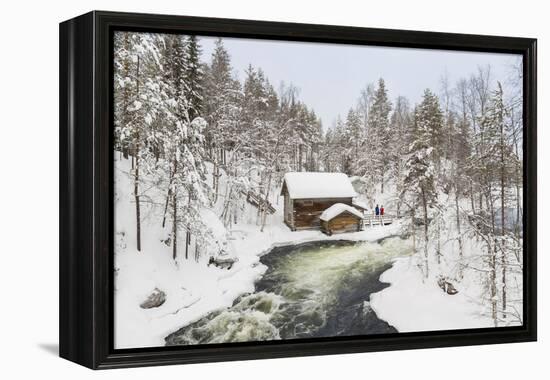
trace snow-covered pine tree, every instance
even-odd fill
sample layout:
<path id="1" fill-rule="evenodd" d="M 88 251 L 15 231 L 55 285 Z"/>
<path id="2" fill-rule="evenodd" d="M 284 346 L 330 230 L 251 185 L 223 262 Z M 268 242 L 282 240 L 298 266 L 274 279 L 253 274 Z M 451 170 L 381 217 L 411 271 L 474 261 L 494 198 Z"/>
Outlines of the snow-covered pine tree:
<path id="1" fill-rule="evenodd" d="M 186 86 L 184 90 L 186 98 L 189 104 L 189 116 L 190 120 L 202 115 L 203 101 L 203 81 L 204 71 L 200 59 L 201 49 L 196 36 L 191 35 L 187 37 L 185 47 L 185 60 L 184 81 Z"/>
<path id="2" fill-rule="evenodd" d="M 130 75 L 133 64 L 133 37 L 128 33 L 115 33 L 114 38 L 114 89 L 114 110 L 115 130 L 114 134 L 115 138 L 115 149 L 123 153 L 126 158 L 129 156 L 130 132 L 127 127 L 129 123 L 130 115 L 127 110 L 131 102 L 132 90 L 135 86 L 134 81 Z"/>
<path id="3" fill-rule="evenodd" d="M 492 303 L 492 314 L 496 326 L 497 320 L 498 300 L 502 311 L 502 317 L 506 319 L 507 307 L 507 273 L 510 262 L 515 257 L 510 257 L 510 251 L 506 246 L 506 242 L 512 241 L 511 237 L 507 239 L 508 232 L 506 228 L 506 209 L 508 189 L 512 189 L 510 178 L 514 177 L 516 156 L 510 143 L 511 128 L 509 121 L 509 113 L 505 103 L 502 85 L 498 81 L 496 90 L 491 93 L 484 115 L 480 122 L 481 129 L 483 133 L 483 164 L 476 165 L 482 170 L 480 174 L 484 179 L 485 197 L 489 214 L 487 218 L 481 225 L 491 225 L 489 231 L 482 230 L 477 233 L 486 235 L 485 238 L 490 244 L 492 236 L 493 245 L 488 244 L 489 286 Z M 499 287 L 501 294 L 496 294 Z M 500 271 L 500 279 L 496 277 Z"/>
<path id="4" fill-rule="evenodd" d="M 436 173 L 436 164 L 438 160 L 437 149 L 433 145 L 441 125 L 440 120 L 441 118 L 437 100 L 428 88 L 424 93 L 422 102 L 417 106 L 415 111 L 412 138 L 406 162 L 403 186 L 404 198 L 408 192 L 411 200 L 410 207 L 422 206 L 423 244 L 423 268 L 425 277 L 429 277 L 429 259 L 428 254 L 430 217 L 429 216 L 429 209 L 437 206 L 438 192 Z M 415 214 L 417 210 L 409 210 Z"/>
<path id="5" fill-rule="evenodd" d="M 390 176 L 395 179 L 396 189 L 396 195 L 403 193 L 403 185 L 405 166 L 405 162 L 403 159 L 407 154 L 412 139 L 413 125 L 413 117 L 408 100 L 402 96 L 398 96 L 395 102 L 395 107 L 390 118 L 390 128 L 392 136 L 389 146 L 390 152 Z M 397 196 L 396 209 L 396 215 L 400 217 L 402 200 L 399 196 Z"/>
<path id="6" fill-rule="evenodd" d="M 157 183 L 164 183 L 166 187 L 167 198 L 165 206 L 165 213 L 169 212 L 172 221 L 171 234 L 172 253 L 175 260 L 178 252 L 178 235 L 181 230 L 186 231 L 186 241 L 185 250 L 187 259 L 191 233 L 204 229 L 201 213 L 201 208 L 211 203 L 211 189 L 206 182 L 206 174 L 204 144 L 204 131 L 206 127 L 206 121 L 199 117 L 191 118 L 195 109 L 188 97 L 192 88 L 187 81 L 190 71 L 188 67 L 187 54 L 188 50 L 186 41 L 183 36 L 175 35 L 163 35 L 159 41 L 159 54 L 158 61 L 162 68 L 162 75 L 157 78 L 159 86 L 157 93 L 161 99 L 158 103 L 160 118 L 163 124 L 156 132 L 157 139 L 160 143 L 162 152 L 162 159 L 156 164 L 154 172 L 159 178 Z"/>
<path id="7" fill-rule="evenodd" d="M 255 69 L 250 64 L 245 73 L 246 77 L 243 86 L 243 94 L 241 98 L 241 116 L 237 134 L 242 153 L 246 157 L 251 157 L 248 161 L 248 179 L 253 189 L 261 198 L 265 198 L 269 191 L 266 187 L 267 171 L 268 166 L 276 164 L 267 159 L 268 153 L 273 146 L 278 104 L 277 95 L 261 69 Z M 262 207 L 258 207 L 256 215 L 256 221 L 259 225 L 263 214 Z"/>
<path id="8" fill-rule="evenodd" d="M 141 199 L 143 195 L 141 190 L 142 174 L 147 169 L 154 137 L 152 132 L 153 122 L 156 117 L 156 96 L 151 74 L 155 72 L 156 60 L 156 51 L 153 36 L 147 35 L 124 33 L 116 33 L 115 38 L 115 60 L 114 65 L 115 87 L 115 146 L 122 150 L 125 156 L 131 156 L 132 164 L 132 170 L 130 174 L 133 182 L 133 193 L 136 215 L 136 249 L 141 252 Z"/>
<path id="9" fill-rule="evenodd" d="M 346 139 L 345 124 L 340 115 L 338 115 L 333 127 L 333 137 L 332 146 L 328 147 L 328 149 L 332 149 L 334 153 L 333 164 L 335 171 L 344 172 L 349 172 L 349 161 L 346 152 Z"/>
<path id="10" fill-rule="evenodd" d="M 485 154 L 484 149 L 484 131 L 480 121 L 484 116 L 490 96 L 491 72 L 491 65 L 479 66 L 477 72 L 471 75 L 467 83 L 467 91 L 466 101 L 468 105 L 470 122 L 473 130 L 472 137 L 474 141 L 473 146 L 476 156 L 481 157 Z M 484 209 L 487 205 L 487 201 L 484 200 L 485 192 L 483 188 L 484 178 L 477 176 L 473 182 L 473 192 L 477 193 L 478 198 L 476 208 L 480 211 Z M 474 167 L 473 173 L 477 174 Z"/>
<path id="11" fill-rule="evenodd" d="M 369 83 L 361 90 L 360 95 L 357 101 L 356 110 L 361 120 L 364 132 L 366 135 L 368 128 L 368 122 L 370 110 L 372 108 L 373 98 L 374 100 L 375 84 L 373 83 Z"/>
<path id="12" fill-rule="evenodd" d="M 363 129 L 360 117 L 356 111 L 352 108 L 349 109 L 344 126 L 344 137 L 343 135 L 344 142 L 343 147 L 346 153 L 349 170 L 348 175 L 358 175 L 362 174 L 359 166 L 361 162 L 360 157 L 361 142 L 364 141 Z"/>
<path id="13" fill-rule="evenodd" d="M 454 112 L 450 114 L 454 119 L 451 138 L 451 145 L 449 153 L 451 164 L 451 172 L 449 177 L 449 181 L 454 192 L 454 202 L 456 226 L 456 238 L 458 246 L 459 257 L 457 279 L 462 279 L 465 266 L 464 259 L 463 229 L 462 226 L 464 216 L 460 206 L 461 199 L 470 193 L 472 186 L 467 185 L 471 179 L 468 173 L 468 167 L 467 162 L 472 153 L 471 145 L 470 128 L 467 118 L 458 116 Z"/>
<path id="14" fill-rule="evenodd" d="M 522 217 L 523 213 L 522 206 L 522 192 L 521 190 L 523 182 L 523 164 L 521 158 L 523 135 L 523 62 L 521 58 L 517 58 L 511 66 L 510 74 L 507 82 L 510 89 L 508 92 L 507 102 L 509 113 L 510 131 L 511 133 L 510 138 L 516 158 L 515 163 L 515 171 L 513 177 L 513 182 L 515 186 L 515 217 L 514 230 L 516 239 L 520 238 L 522 226 Z"/>
<path id="15" fill-rule="evenodd" d="M 445 142 L 443 114 L 440 107 L 438 98 L 430 89 L 425 89 L 422 100 L 417 109 L 415 116 L 416 120 L 421 122 L 429 137 L 429 144 L 434 150 L 434 160 L 439 165 L 441 159 L 444 155 L 444 151 L 446 146 Z"/>
<path id="16" fill-rule="evenodd" d="M 240 126 L 238 132 L 240 142 L 243 146 L 242 149 L 247 155 L 256 156 L 261 153 L 254 144 L 261 141 L 262 131 L 266 117 L 266 105 L 267 96 L 263 81 L 263 75 L 250 64 L 244 74 L 246 75 L 243 86 L 243 94 L 241 98 L 241 107 Z"/>
<path id="17" fill-rule="evenodd" d="M 162 80 L 160 80 L 162 100 L 160 104 L 163 116 L 163 125 L 161 131 L 162 141 L 161 146 L 162 153 L 165 159 L 163 163 L 166 169 L 166 178 L 168 179 L 166 197 L 162 226 L 165 227 L 166 216 L 168 212 L 169 203 L 171 202 L 172 226 L 172 234 L 173 256 L 176 257 L 177 247 L 177 235 L 176 218 L 177 200 L 172 197 L 174 176 L 177 166 L 175 162 L 175 148 L 169 139 L 177 133 L 177 127 L 178 123 L 184 123 L 189 121 L 189 103 L 186 97 L 185 90 L 186 85 L 184 74 L 186 69 L 185 50 L 185 38 L 179 35 L 163 35 L 159 42 L 160 50 L 160 56 L 159 60 L 162 67 Z"/>
<path id="18" fill-rule="evenodd" d="M 372 104 L 369 111 L 368 118 L 367 149 L 370 155 L 369 175 L 375 178 L 371 182 L 380 184 L 381 193 L 384 193 L 384 185 L 388 175 L 390 156 L 389 146 L 390 140 L 389 117 L 392 105 L 388 98 L 387 90 L 384 81 L 381 77 L 378 82 L 378 86 L 374 93 Z"/>
<path id="19" fill-rule="evenodd" d="M 295 101 L 289 114 L 285 114 L 282 110 L 279 110 L 278 129 L 288 124 L 292 124 L 290 129 L 291 133 L 284 136 L 281 144 L 286 145 L 286 151 L 297 143 L 296 152 L 296 167 L 298 171 L 307 171 L 309 166 L 315 166 L 313 160 L 313 153 L 317 145 L 321 140 L 321 130 L 319 121 L 313 111 L 308 109 L 307 105 L 300 101 Z"/>
<path id="20" fill-rule="evenodd" d="M 204 77 L 204 116 L 208 123 L 206 134 L 206 145 L 208 155 L 213 164 L 212 185 L 215 194 L 214 203 L 218 201 L 220 172 L 220 165 L 227 150 L 233 150 L 236 146 L 235 138 L 236 134 L 235 127 L 238 123 L 240 108 L 240 83 L 233 78 L 229 54 L 223 45 L 221 38 L 216 41 L 215 48 L 211 58 L 211 64 L 206 66 L 206 71 Z"/>
<path id="21" fill-rule="evenodd" d="M 334 153 L 333 146 L 335 143 L 335 139 L 334 132 L 332 127 L 325 132 L 320 151 L 320 159 L 322 163 L 322 170 L 328 172 L 334 171 L 333 161 L 334 159 Z"/>
<path id="22" fill-rule="evenodd" d="M 323 130 L 321 120 L 317 116 L 313 109 L 308 110 L 306 105 L 304 103 L 306 117 L 306 121 L 308 137 L 308 145 L 309 153 L 307 159 L 306 167 L 306 171 L 319 171 L 319 146 L 322 142 Z"/>

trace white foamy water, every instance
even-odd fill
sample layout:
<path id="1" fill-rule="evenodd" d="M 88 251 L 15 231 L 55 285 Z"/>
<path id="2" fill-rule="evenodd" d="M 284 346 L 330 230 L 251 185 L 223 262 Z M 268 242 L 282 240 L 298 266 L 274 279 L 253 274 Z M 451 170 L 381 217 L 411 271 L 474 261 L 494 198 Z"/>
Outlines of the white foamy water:
<path id="1" fill-rule="evenodd" d="M 393 328 L 377 318 L 368 303 L 370 294 L 381 290 L 386 286 L 378 281 L 380 274 L 390 266 L 393 258 L 412 254 L 412 247 L 409 241 L 395 237 L 386 239 L 379 243 L 339 241 L 325 241 L 275 248 L 260 260 L 269 268 L 264 275 L 256 284 L 254 293 L 242 296 L 230 308 L 214 312 L 168 336 L 166 344 L 198 344 L 286 339 L 342 335 L 364 335 L 397 332 Z"/>

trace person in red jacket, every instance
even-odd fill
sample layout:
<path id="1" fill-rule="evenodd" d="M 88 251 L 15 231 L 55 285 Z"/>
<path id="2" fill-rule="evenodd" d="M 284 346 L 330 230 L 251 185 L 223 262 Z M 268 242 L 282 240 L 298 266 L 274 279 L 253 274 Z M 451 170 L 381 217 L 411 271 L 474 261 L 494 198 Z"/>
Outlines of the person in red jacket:
<path id="1" fill-rule="evenodd" d="M 384 206 L 382 205 L 380 209 L 380 215 L 383 216 L 384 216 Z"/>

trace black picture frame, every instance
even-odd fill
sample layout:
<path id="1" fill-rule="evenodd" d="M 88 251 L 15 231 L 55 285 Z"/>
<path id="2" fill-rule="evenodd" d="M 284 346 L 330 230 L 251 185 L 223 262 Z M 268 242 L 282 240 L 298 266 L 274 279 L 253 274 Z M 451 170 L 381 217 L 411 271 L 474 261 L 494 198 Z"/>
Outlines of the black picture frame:
<path id="1" fill-rule="evenodd" d="M 537 230 L 536 126 L 537 120 L 536 39 L 394 30 L 226 19 L 93 11 L 60 24 L 60 236 L 60 356 L 90 368 L 96 369 L 315 355 L 535 341 L 537 336 Z M 113 229 L 112 70 L 113 55 L 112 38 L 115 30 L 185 33 L 204 35 L 364 45 L 487 52 L 515 53 L 523 55 L 524 195 L 524 326 L 384 335 L 207 345 L 114 350 L 113 342 Z"/>

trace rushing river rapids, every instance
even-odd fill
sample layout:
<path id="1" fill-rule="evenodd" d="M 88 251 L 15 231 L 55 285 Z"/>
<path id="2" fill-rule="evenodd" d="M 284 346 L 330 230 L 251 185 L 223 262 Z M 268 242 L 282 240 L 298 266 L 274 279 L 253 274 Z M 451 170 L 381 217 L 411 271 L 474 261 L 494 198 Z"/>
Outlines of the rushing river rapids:
<path id="1" fill-rule="evenodd" d="M 213 312 L 195 322 L 180 329 L 166 337 L 166 345 L 181 345 L 302 338 L 390 333 L 397 332 L 393 327 L 378 318 L 369 305 L 370 294 L 381 290 L 389 285 L 379 282 L 380 274 L 391 267 L 392 258 L 410 254 L 412 250 L 411 242 L 393 236 L 376 243 L 344 241 L 320 241 L 275 248 L 260 259 L 268 268 L 262 278 L 256 282 L 254 293 L 239 297 L 230 308 Z"/>

